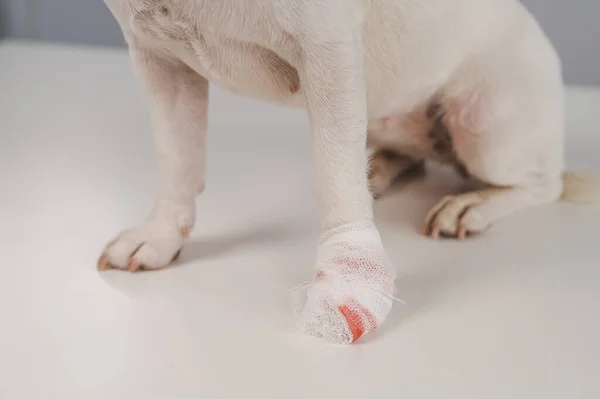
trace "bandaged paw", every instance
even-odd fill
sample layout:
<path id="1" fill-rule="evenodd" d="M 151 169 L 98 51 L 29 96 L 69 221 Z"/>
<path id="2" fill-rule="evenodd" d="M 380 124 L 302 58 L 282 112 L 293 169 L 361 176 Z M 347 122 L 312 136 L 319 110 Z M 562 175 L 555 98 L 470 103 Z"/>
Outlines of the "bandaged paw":
<path id="1" fill-rule="evenodd" d="M 317 258 L 317 270 L 313 283 L 295 291 L 293 304 L 299 316 L 298 327 L 307 334 L 323 338 L 329 342 L 337 344 L 350 344 L 367 334 L 375 331 L 384 321 L 391 309 L 393 301 L 395 273 L 382 245 L 378 231 L 372 222 L 366 221 L 339 227 L 328 232 L 322 237 Z"/>

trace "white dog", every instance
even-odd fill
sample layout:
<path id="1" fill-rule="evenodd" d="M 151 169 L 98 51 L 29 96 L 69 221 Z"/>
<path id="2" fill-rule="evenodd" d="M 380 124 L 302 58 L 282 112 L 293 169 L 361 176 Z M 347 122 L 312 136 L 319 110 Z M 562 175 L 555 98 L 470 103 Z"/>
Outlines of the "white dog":
<path id="1" fill-rule="evenodd" d="M 133 270 L 162 268 L 175 258 L 195 222 L 195 197 L 203 190 L 209 81 L 226 89 L 279 104 L 306 107 L 312 125 L 323 233 L 317 260 L 317 273 L 301 304 L 300 325 L 304 331 L 337 343 L 349 343 L 378 328 L 391 309 L 395 276 L 372 220 L 372 197 L 369 189 L 367 139 L 374 154 L 370 182 L 373 194 L 381 194 L 401 171 L 430 159 L 453 164 L 459 171 L 489 184 L 489 188 L 443 199 L 426 218 L 426 232 L 434 237 L 443 235 L 461 238 L 484 230 L 494 221 L 521 210 L 561 198 L 591 199 L 599 193 L 598 184 L 563 171 L 564 95 L 559 58 L 534 19 L 517 0 L 105 0 L 124 31 L 137 77 L 146 94 L 151 112 L 160 165 L 160 185 L 154 209 L 144 223 L 121 234 L 108 245 L 98 264 L 101 270 L 111 267 Z"/>

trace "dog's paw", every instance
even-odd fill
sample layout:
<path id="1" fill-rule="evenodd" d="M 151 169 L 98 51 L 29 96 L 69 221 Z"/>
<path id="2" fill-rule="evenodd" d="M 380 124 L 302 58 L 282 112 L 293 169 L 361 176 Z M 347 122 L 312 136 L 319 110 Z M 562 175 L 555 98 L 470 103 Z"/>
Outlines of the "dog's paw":
<path id="1" fill-rule="evenodd" d="M 313 283 L 294 291 L 293 303 L 294 308 L 299 315 L 298 326 L 306 334 L 323 338 L 330 343 L 341 344 L 350 344 L 367 334 L 374 332 L 385 320 L 392 307 L 394 289 L 395 271 L 392 267 L 383 247 L 378 233 L 372 222 L 363 222 L 339 227 L 326 234 L 321 243 L 317 261 L 317 272 Z"/>
<path id="2" fill-rule="evenodd" d="M 382 170 L 378 167 L 377 162 L 374 162 L 370 171 L 368 179 L 369 187 L 372 196 L 376 199 L 382 196 L 390 187 L 396 177 Z"/>
<path id="3" fill-rule="evenodd" d="M 371 157 L 369 163 L 368 181 L 370 191 L 374 198 L 378 198 L 384 194 L 400 176 L 409 176 L 414 177 L 424 172 L 424 162 L 416 160 L 408 156 L 384 150 L 380 150 Z"/>
<path id="4" fill-rule="evenodd" d="M 488 228 L 490 224 L 477 209 L 477 206 L 483 203 L 486 199 L 485 197 L 476 192 L 473 192 L 455 196 L 447 196 L 434 207 L 427 215 L 423 228 L 423 233 L 435 239 L 441 237 L 457 238 L 462 240 L 470 236 L 478 235 Z"/>
<path id="5" fill-rule="evenodd" d="M 189 228 L 181 226 L 173 220 L 162 219 L 155 219 L 147 221 L 136 227 L 123 232 L 107 245 L 98 262 L 98 267 L 100 271 L 112 268 L 124 269 L 133 272 L 140 270 L 160 269 L 168 265 L 178 257 L 182 247 L 184 239 L 189 236 Z"/>

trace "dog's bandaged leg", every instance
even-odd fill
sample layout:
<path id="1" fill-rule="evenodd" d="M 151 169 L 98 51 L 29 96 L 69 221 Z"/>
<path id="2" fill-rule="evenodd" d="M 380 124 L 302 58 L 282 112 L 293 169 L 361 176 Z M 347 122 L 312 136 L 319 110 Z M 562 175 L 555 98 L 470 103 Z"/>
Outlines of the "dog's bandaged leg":
<path id="1" fill-rule="evenodd" d="M 367 174 L 368 160 L 366 147 L 367 131 L 367 113 L 364 68 L 364 51 L 360 27 L 354 23 L 352 9 L 341 3 L 335 3 L 324 14 L 305 16 L 312 19 L 299 34 L 301 46 L 300 74 L 312 128 L 317 177 L 318 196 L 321 212 L 323 239 L 319 246 L 316 265 L 317 277 L 312 285 L 308 287 L 305 301 L 301 301 L 299 326 L 307 333 L 320 336 L 333 343 L 352 343 L 365 334 L 374 331 L 384 320 L 391 308 L 394 282 L 394 275 L 373 220 L 372 197 L 369 191 Z"/>

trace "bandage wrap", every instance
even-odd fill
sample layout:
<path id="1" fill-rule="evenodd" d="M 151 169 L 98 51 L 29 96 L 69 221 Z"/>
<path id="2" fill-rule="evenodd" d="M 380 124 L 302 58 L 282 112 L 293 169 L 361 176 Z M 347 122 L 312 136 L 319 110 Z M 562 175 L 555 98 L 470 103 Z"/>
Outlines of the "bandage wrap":
<path id="1" fill-rule="evenodd" d="M 379 234 L 373 223 L 368 221 L 338 227 L 328 232 L 322 237 L 317 258 L 317 269 L 313 283 L 295 291 L 293 304 L 299 315 L 298 326 L 306 334 L 321 337 L 332 343 L 339 344 L 351 344 L 364 335 L 375 331 L 384 321 L 391 309 L 393 301 L 395 273 L 383 248 Z"/>

